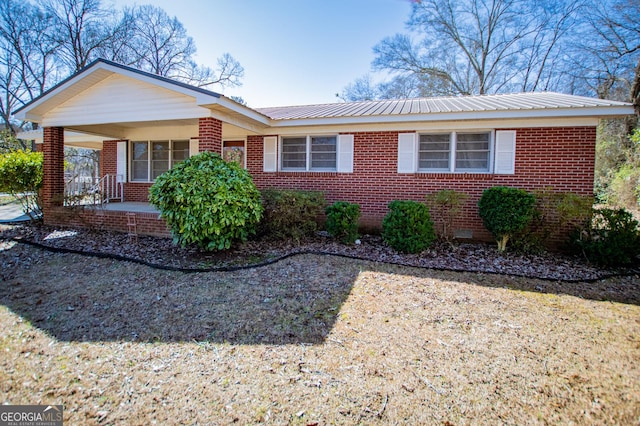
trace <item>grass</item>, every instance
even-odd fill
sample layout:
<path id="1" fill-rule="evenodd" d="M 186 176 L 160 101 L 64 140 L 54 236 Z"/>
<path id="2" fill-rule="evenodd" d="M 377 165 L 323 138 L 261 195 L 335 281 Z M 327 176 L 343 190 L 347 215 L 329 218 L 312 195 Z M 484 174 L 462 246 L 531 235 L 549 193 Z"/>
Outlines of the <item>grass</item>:
<path id="1" fill-rule="evenodd" d="M 15 203 L 17 202 L 17 200 L 14 196 L 7 194 L 0 194 L 0 206 Z"/>
<path id="2" fill-rule="evenodd" d="M 0 252 L 0 304 L 0 401 L 11 404 L 63 404 L 68 424 L 414 424 L 637 424 L 640 419 L 640 301 L 637 277 L 612 279 L 593 284 L 554 283 L 493 275 L 454 273 L 390 266 L 326 256 L 297 256 L 267 267 L 229 273 L 185 274 L 155 270 L 129 263 L 44 252 L 22 245 L 13 245 Z M 603 300 L 611 289 L 618 289 L 617 303 Z M 577 297 L 585 289 L 590 298 Z"/>

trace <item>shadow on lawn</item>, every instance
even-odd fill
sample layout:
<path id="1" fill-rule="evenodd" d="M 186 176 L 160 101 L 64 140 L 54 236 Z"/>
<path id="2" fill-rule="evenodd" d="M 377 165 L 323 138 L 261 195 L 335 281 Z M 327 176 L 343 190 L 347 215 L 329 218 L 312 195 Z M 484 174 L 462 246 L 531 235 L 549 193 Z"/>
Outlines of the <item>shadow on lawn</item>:
<path id="1" fill-rule="evenodd" d="M 330 332 L 359 272 L 357 263 L 330 257 L 302 256 L 283 261 L 271 266 L 228 273 L 188 274 L 155 270 L 131 263 L 36 251 L 17 245 L 0 253 L 0 263 L 10 264 L 13 258 L 16 267 L 3 269 L 0 273 L 0 303 L 57 339 L 63 341 L 142 341 L 157 342 L 206 341 L 235 344 L 321 344 Z M 39 264 L 26 267 L 21 262 L 28 256 L 41 256 Z"/>
<path id="2" fill-rule="evenodd" d="M 0 252 L 0 303 L 60 341 L 138 341 L 161 342 L 200 341 L 235 344 L 322 344 L 330 333 L 364 265 L 362 262 L 333 256 L 300 255 L 263 267 L 234 272 L 189 274 L 161 271 L 127 262 L 98 259 L 75 255 L 56 254 L 19 244 Z M 565 283 L 487 274 L 449 272 L 367 263 L 366 269 L 387 273 L 463 282 L 480 286 L 512 289 L 521 291 L 570 295 L 583 298 L 640 305 L 640 284 L 637 277 L 624 277 L 588 283 Z"/>

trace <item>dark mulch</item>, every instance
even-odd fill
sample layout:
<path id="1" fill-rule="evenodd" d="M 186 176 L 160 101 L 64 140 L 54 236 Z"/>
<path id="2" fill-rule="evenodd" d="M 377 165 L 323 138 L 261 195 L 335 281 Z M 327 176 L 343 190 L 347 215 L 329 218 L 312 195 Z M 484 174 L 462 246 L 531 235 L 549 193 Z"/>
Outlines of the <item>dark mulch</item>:
<path id="1" fill-rule="evenodd" d="M 0 225 L 0 239 L 18 239 L 43 245 L 52 248 L 119 256 L 149 264 L 165 267 L 204 270 L 249 266 L 277 260 L 283 257 L 299 253 L 317 253 L 338 255 L 380 262 L 435 269 L 472 272 L 493 273 L 563 281 L 587 281 L 600 279 L 619 274 L 632 274 L 638 271 L 631 269 L 607 269 L 587 263 L 583 258 L 556 253 L 528 254 L 510 253 L 499 253 L 493 245 L 478 243 L 438 243 L 423 253 L 412 255 L 399 253 L 386 245 L 378 235 L 363 235 L 359 244 L 347 246 L 322 233 L 299 243 L 288 241 L 275 241 L 264 239 L 252 240 L 224 252 L 205 252 L 196 247 L 183 248 L 173 244 L 170 238 L 140 236 L 133 242 L 126 234 L 77 228 L 54 228 L 49 226 L 25 224 L 14 226 Z"/>

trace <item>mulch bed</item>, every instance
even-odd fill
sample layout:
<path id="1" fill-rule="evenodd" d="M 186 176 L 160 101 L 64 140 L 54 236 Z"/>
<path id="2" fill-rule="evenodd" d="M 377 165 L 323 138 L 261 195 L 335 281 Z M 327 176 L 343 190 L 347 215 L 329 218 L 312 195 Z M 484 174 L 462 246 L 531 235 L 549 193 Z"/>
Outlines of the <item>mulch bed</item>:
<path id="1" fill-rule="evenodd" d="M 422 253 L 413 255 L 399 253 L 386 245 L 378 235 L 363 235 L 359 244 L 348 246 L 340 243 L 324 233 L 319 233 L 314 237 L 298 243 L 292 241 L 252 240 L 226 251 L 218 252 L 207 252 L 195 247 L 182 248 L 173 244 L 171 239 L 145 236 L 139 236 L 136 241 L 121 233 L 75 228 L 57 228 L 41 225 L 24 224 L 15 226 L 0 225 L 0 239 L 14 239 L 55 249 L 68 250 L 103 256 L 114 256 L 154 266 L 191 272 L 233 269 L 253 266 L 276 261 L 284 257 L 303 253 L 326 254 L 350 257 L 364 260 L 433 269 L 485 273 L 495 273 L 548 280 L 580 282 L 597 280 L 618 275 L 638 274 L 638 268 L 610 269 L 591 264 L 582 258 L 558 253 L 522 254 L 509 252 L 500 254 L 493 245 L 477 243 L 461 243 L 453 244 L 441 242 Z"/>

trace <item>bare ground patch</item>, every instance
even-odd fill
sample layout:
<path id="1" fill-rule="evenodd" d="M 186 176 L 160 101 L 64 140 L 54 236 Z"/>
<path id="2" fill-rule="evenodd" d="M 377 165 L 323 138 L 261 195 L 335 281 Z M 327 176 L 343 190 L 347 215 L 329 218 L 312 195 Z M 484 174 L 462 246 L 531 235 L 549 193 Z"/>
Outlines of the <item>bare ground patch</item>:
<path id="1" fill-rule="evenodd" d="M 640 294 L 638 277 L 614 278 L 589 284 L 554 282 L 475 273 L 441 272 L 326 256 L 299 255 L 266 267 L 232 272 L 187 274 L 157 270 L 131 263 L 48 252 L 19 244 L 5 243 L 0 251 L 0 353 L 0 398 L 4 404 L 53 403 L 65 405 L 65 420 L 71 424 L 333 424 L 637 424 L 640 419 Z M 600 301 L 615 292 L 618 302 Z"/>

